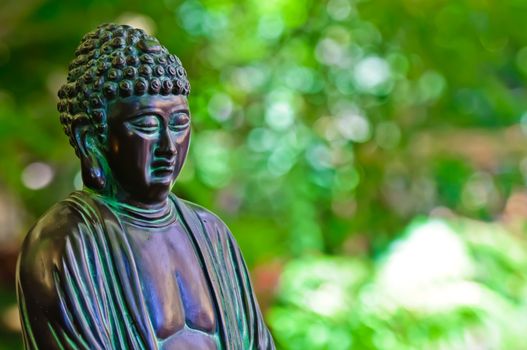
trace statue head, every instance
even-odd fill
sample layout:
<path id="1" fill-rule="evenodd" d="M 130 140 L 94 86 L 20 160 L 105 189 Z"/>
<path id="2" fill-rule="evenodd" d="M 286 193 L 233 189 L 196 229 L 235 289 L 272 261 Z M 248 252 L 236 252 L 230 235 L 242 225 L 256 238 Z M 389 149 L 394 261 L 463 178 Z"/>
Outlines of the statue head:
<path id="1" fill-rule="evenodd" d="M 82 176 L 85 186 L 99 193 L 134 203 L 155 204 L 164 201 L 183 165 L 188 149 L 190 134 L 190 115 L 187 99 L 190 89 L 185 71 L 179 59 L 142 30 L 125 25 L 105 24 L 84 36 L 69 67 L 67 82 L 58 91 L 59 101 L 57 106 L 64 130 L 81 161 Z"/>

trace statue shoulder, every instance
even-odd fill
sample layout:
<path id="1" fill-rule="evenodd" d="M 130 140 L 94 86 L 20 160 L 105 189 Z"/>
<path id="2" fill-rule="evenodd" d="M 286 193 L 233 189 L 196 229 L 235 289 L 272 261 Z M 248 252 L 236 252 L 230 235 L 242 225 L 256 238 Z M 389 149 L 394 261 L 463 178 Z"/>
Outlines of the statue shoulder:
<path id="1" fill-rule="evenodd" d="M 34 283 L 41 285 L 51 286 L 52 274 L 53 269 L 59 266 L 67 238 L 76 233 L 84 225 L 85 221 L 81 214 L 71 204 L 67 199 L 57 203 L 41 216 L 29 231 L 24 240 L 21 249 L 18 261 L 17 272 L 17 278 L 22 285 L 30 286 Z"/>
<path id="2" fill-rule="evenodd" d="M 179 201 L 196 214 L 208 235 L 214 240 L 218 240 L 227 239 L 236 242 L 232 234 L 227 226 L 222 219 L 215 214 L 209 210 L 199 205 L 182 199 L 178 199 Z"/>
<path id="3" fill-rule="evenodd" d="M 197 204 L 183 199 L 179 199 L 180 203 L 181 202 L 194 212 L 204 224 L 216 225 L 227 228 L 226 224 L 224 223 L 222 219 L 218 217 L 215 213 Z"/>
<path id="4" fill-rule="evenodd" d="M 85 223 L 85 220 L 79 211 L 66 199 L 55 204 L 39 218 L 30 230 L 25 238 L 22 248 L 24 250 L 28 248 L 62 240 L 70 234 L 78 230 L 79 224 Z"/>

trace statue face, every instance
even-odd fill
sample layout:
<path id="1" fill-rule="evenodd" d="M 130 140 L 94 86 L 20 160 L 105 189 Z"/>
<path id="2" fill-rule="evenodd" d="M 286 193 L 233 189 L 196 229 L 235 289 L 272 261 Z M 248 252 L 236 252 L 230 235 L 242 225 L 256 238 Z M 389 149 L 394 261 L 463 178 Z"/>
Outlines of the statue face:
<path id="1" fill-rule="evenodd" d="M 154 204 L 162 202 L 166 199 L 177 176 L 181 169 L 187 154 L 190 136 L 190 113 L 187 98 L 181 95 L 153 96 L 147 95 L 139 97 L 135 96 L 118 99 L 109 103 L 107 112 L 108 130 L 108 146 L 106 152 L 106 157 L 114 179 L 118 183 L 117 196 L 121 200 L 146 204 Z"/>

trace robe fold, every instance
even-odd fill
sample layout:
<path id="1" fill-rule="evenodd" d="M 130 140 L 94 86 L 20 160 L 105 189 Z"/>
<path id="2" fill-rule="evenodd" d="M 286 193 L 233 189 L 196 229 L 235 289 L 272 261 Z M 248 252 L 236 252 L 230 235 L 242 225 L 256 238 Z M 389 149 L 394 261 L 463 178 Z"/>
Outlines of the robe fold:
<path id="1" fill-rule="evenodd" d="M 17 289 L 25 348 L 29 350 L 80 349 L 127 349 L 154 350 L 160 348 L 160 343 L 155 334 L 141 285 L 141 277 L 138 271 L 126 232 L 118 217 L 102 200 L 86 192 L 80 191 L 73 193 L 63 201 L 58 203 L 45 214 L 31 230 L 24 242 L 17 269 Z M 204 272 L 216 310 L 220 348 L 228 350 L 263 349 L 274 349 L 274 343 L 265 324 L 252 289 L 247 269 L 239 249 L 233 237 L 223 222 L 205 209 L 171 195 L 182 223 L 188 231 Z"/>

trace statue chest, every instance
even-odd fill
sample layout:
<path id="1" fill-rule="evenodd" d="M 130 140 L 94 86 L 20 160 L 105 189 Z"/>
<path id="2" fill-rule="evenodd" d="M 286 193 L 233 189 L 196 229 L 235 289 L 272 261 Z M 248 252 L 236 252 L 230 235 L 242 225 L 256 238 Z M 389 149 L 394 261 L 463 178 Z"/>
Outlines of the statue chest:
<path id="1" fill-rule="evenodd" d="M 151 321 L 162 349 L 166 350 L 175 349 L 217 349 L 217 322 L 214 303 L 208 283 L 197 253 L 186 230 L 177 221 L 167 227 L 159 228 L 144 228 L 126 224 L 131 245 L 142 286 Z"/>

